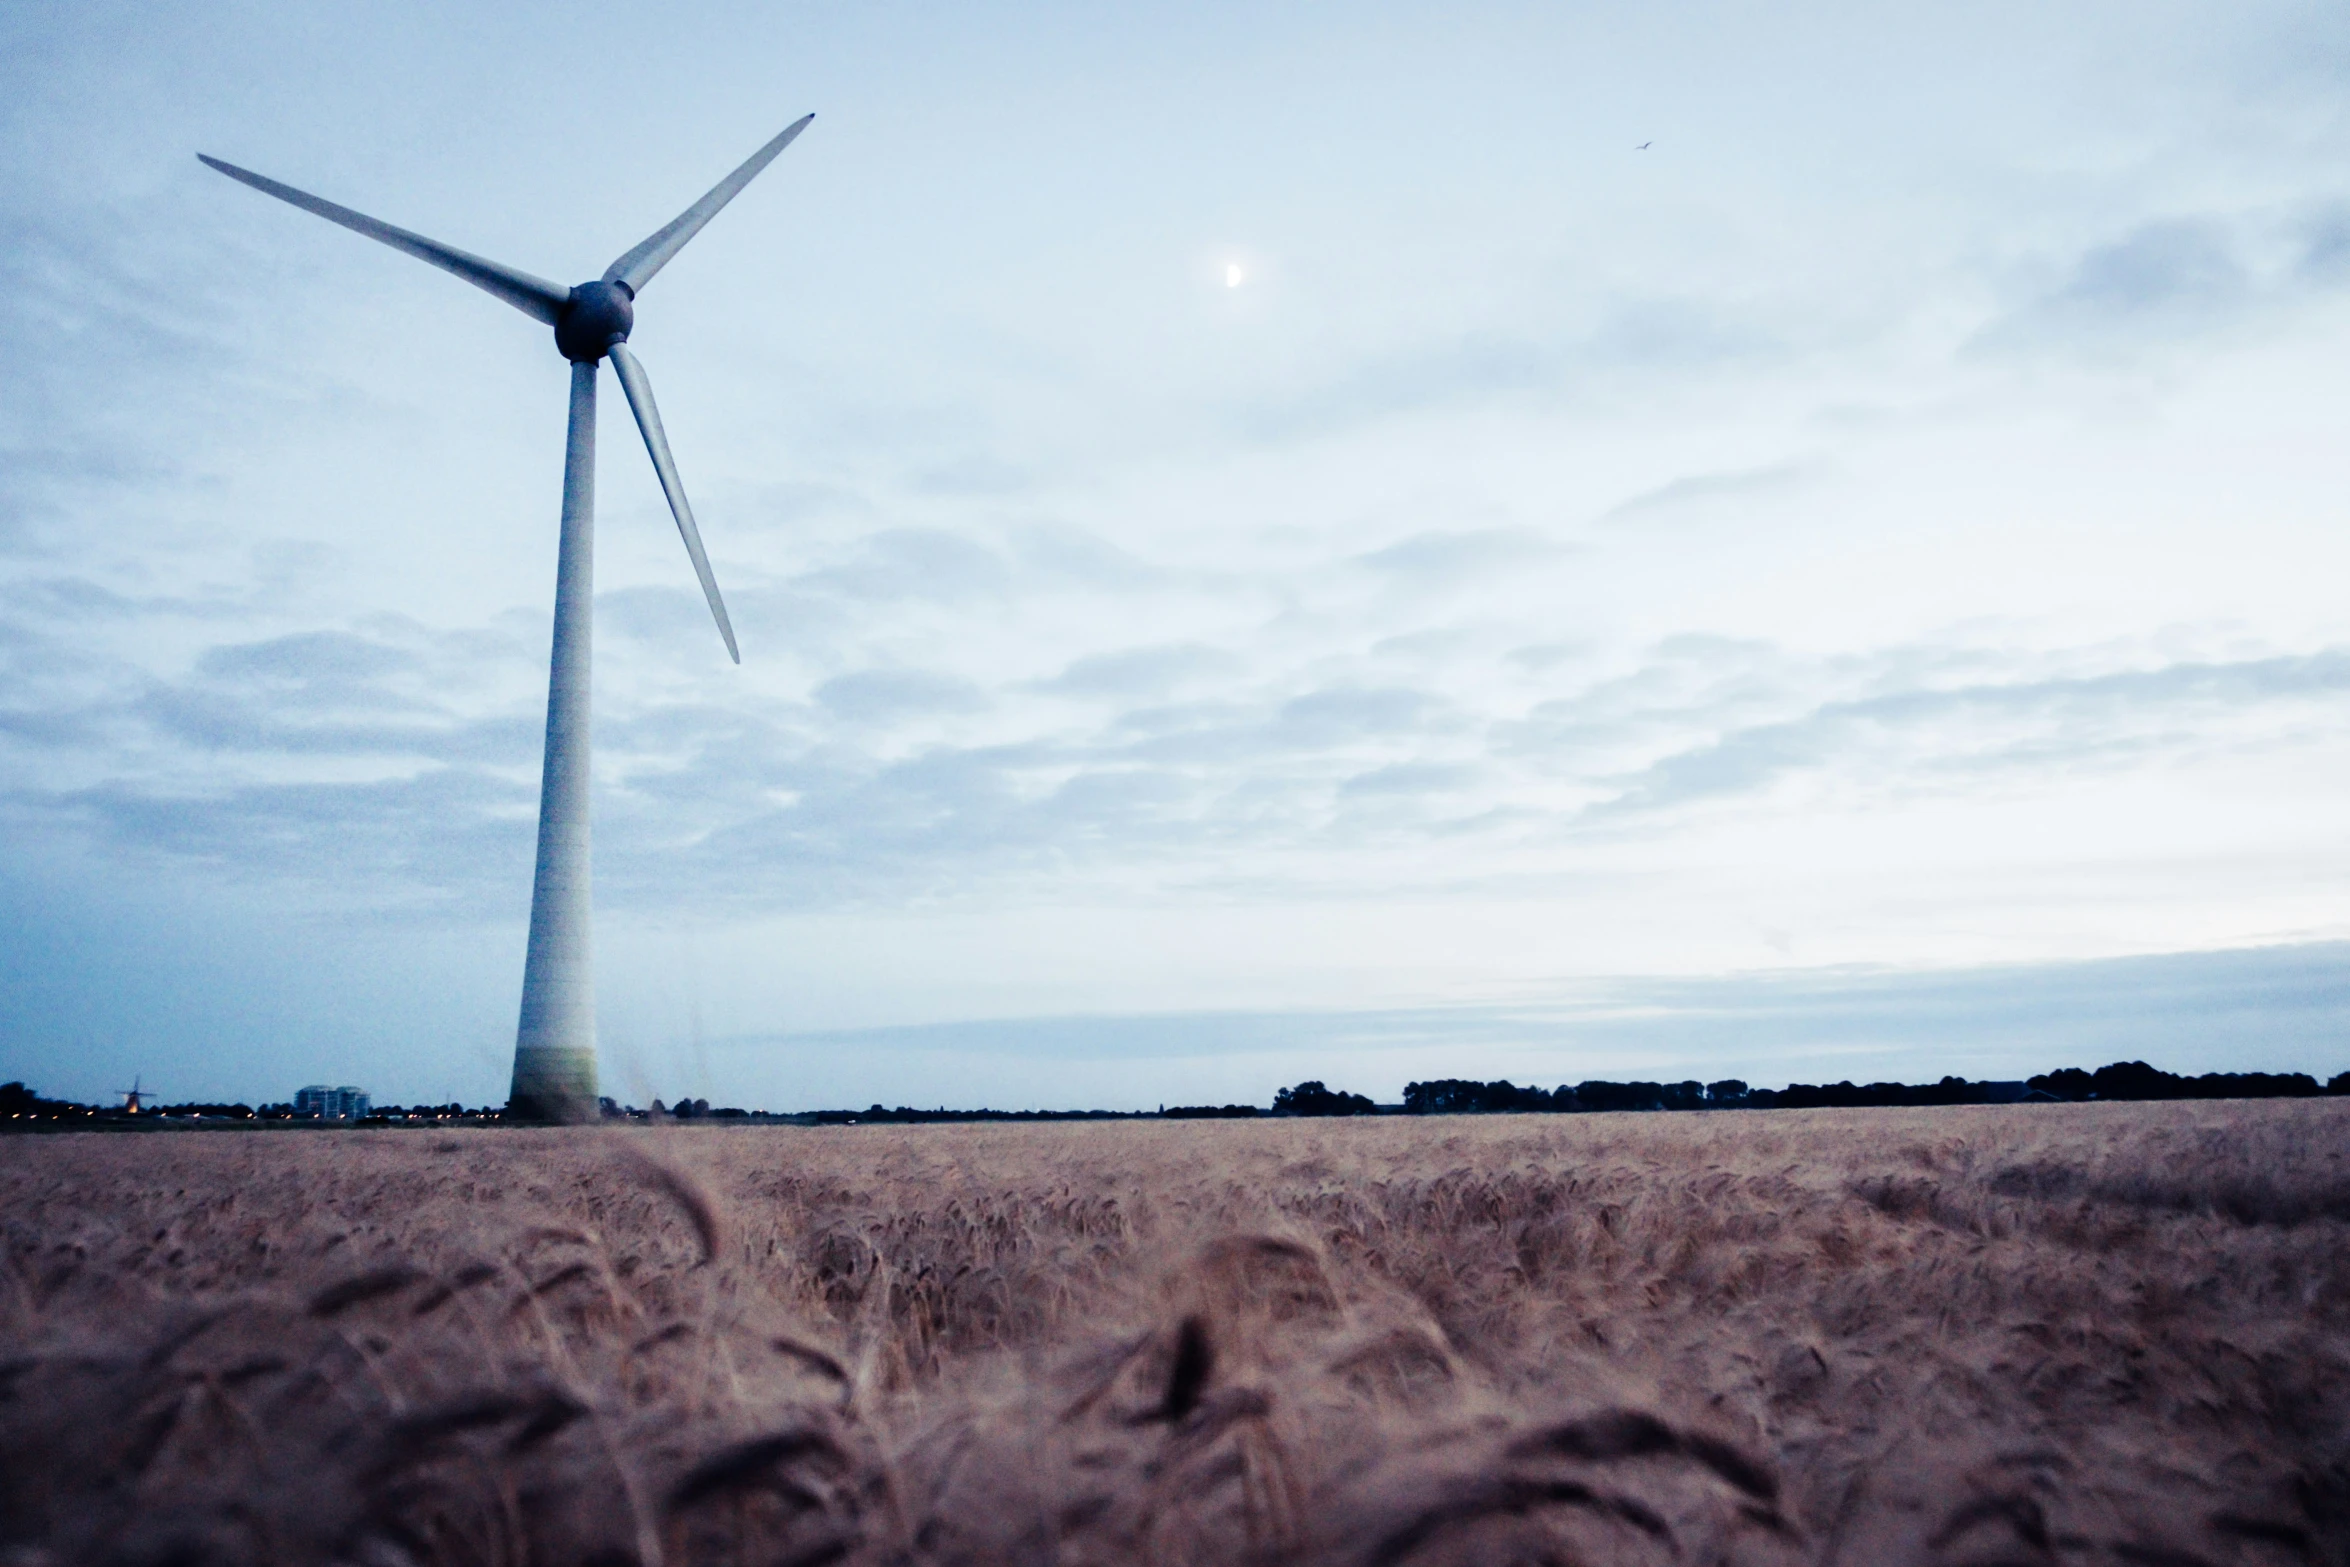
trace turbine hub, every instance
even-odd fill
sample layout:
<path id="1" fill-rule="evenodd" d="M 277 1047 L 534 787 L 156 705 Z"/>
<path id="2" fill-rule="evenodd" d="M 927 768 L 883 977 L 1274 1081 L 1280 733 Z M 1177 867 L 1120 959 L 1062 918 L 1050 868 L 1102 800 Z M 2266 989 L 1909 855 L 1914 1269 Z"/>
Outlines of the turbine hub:
<path id="1" fill-rule="evenodd" d="M 625 285 L 599 279 L 573 288 L 553 327 L 558 348 L 569 361 L 592 364 L 602 359 L 612 345 L 626 341 L 633 327 L 633 295 Z"/>

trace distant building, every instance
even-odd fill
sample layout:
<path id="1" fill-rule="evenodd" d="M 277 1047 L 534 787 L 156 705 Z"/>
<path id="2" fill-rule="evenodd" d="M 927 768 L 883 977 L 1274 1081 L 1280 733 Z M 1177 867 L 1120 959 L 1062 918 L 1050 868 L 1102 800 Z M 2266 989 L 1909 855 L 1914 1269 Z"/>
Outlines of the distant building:
<path id="1" fill-rule="evenodd" d="M 294 1109 L 297 1116 L 314 1116 L 325 1119 L 359 1119 L 371 1114 L 371 1097 L 363 1089 L 347 1085 L 336 1087 L 313 1085 L 299 1089 L 294 1100 Z"/>

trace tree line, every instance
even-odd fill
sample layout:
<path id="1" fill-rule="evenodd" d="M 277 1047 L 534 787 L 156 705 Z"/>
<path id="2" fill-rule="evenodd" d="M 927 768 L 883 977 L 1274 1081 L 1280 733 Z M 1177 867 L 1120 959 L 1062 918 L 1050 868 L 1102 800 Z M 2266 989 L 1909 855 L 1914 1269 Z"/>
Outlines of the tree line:
<path id="1" fill-rule="evenodd" d="M 1780 1089 L 1753 1088 L 1738 1079 L 1668 1082 L 1591 1080 L 1549 1089 L 1502 1080 L 1440 1079 L 1408 1083 L 1401 1104 L 1379 1105 L 1366 1096 L 1310 1080 L 1276 1091 L 1270 1108 L 1243 1104 L 1172 1106 L 1153 1111 L 870 1108 L 779 1113 L 710 1106 L 690 1099 L 669 1110 L 655 1100 L 653 1115 L 680 1119 L 821 1125 L 1144 1119 L 1239 1119 L 1273 1117 L 1912 1107 L 2000 1103 L 2288 1098 L 2350 1095 L 2350 1071 L 2320 1083 L 2308 1073 L 2224 1072 L 2181 1076 L 2132 1060 L 2089 1070 L 2069 1066 L 2022 1080 L 1976 1080 L 1947 1075 L 1934 1083 L 1794 1083 Z M 17 1081 L 0 1085 L 0 1130 L 114 1125 L 129 1122 L 269 1123 L 301 1120 L 284 1104 L 194 1103 L 146 1107 L 135 1118 L 126 1111 L 46 1098 Z M 360 1125 L 498 1123 L 500 1109 L 454 1104 L 379 1108 Z M 647 1118 L 606 1099 L 602 1107 L 607 1118 Z"/>
<path id="2" fill-rule="evenodd" d="M 1916 1107 L 2003 1103 L 2276 1098 L 2350 1094 L 2350 1071 L 2321 1084 L 2307 1073 L 2216 1072 L 2187 1077 L 2132 1060 L 2089 1071 L 2071 1066 L 2022 1080 L 1971 1080 L 1950 1074 L 1931 1084 L 1873 1083 L 1791 1084 L 1781 1089 L 1753 1088 L 1741 1080 L 1659 1082 L 1593 1080 L 1546 1089 L 1499 1080 L 1442 1079 L 1409 1083 L 1397 1111 L 1405 1114 L 1576 1113 L 1636 1111 Z M 1271 1113 L 1310 1116 L 1374 1114 L 1382 1110 L 1362 1095 L 1334 1092 L 1318 1081 L 1279 1091 Z"/>

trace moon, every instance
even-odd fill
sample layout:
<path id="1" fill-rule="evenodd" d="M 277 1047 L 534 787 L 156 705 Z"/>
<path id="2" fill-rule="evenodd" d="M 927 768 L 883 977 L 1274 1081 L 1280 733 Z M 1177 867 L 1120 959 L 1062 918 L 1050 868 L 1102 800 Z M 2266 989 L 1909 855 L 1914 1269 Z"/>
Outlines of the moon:
<path id="1" fill-rule="evenodd" d="M 1240 287 L 1245 277 L 1244 267 L 1237 263 L 1228 263 L 1224 270 L 1224 282 L 1227 289 L 1236 289 Z"/>

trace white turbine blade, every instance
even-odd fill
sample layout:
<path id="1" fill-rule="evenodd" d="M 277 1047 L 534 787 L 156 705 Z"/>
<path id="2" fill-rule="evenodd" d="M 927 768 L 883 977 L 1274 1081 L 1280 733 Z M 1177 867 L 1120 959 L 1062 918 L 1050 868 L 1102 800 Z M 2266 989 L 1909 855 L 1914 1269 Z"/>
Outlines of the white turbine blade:
<path id="1" fill-rule="evenodd" d="M 569 289 L 380 221 L 269 178 L 199 153 L 200 161 L 228 177 L 402 251 L 472 283 L 543 322 L 552 324 L 569 298 Z"/>
<path id="2" fill-rule="evenodd" d="M 741 661 L 734 634 L 665 436 L 651 388 L 644 371 L 625 344 L 615 343 L 607 350 L 641 432 L 692 563 L 731 658 L 738 665 Z"/>
<path id="3" fill-rule="evenodd" d="M 690 239 L 806 128 L 815 116 L 810 114 L 791 124 L 683 213 L 612 263 L 603 274 L 604 281 L 621 284 L 634 296 Z"/>

